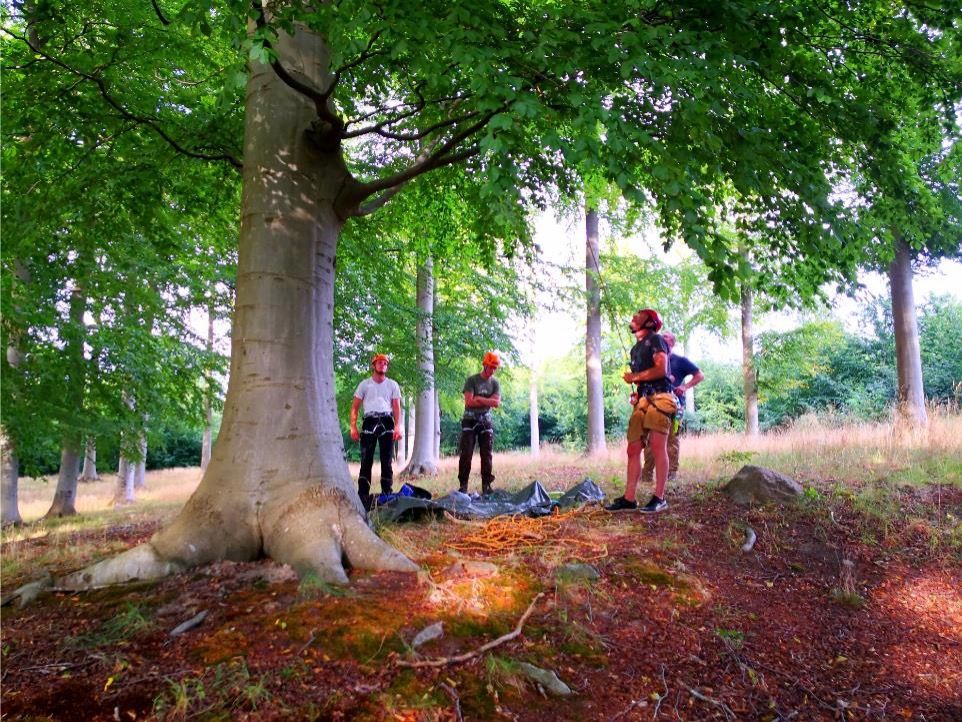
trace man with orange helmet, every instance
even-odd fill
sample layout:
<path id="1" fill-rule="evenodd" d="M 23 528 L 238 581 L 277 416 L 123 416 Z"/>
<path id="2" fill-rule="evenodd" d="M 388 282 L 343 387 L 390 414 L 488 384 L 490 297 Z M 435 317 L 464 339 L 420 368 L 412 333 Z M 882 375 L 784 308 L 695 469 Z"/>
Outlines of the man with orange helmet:
<path id="1" fill-rule="evenodd" d="M 500 358 L 489 351 L 483 358 L 481 373 L 468 377 L 464 383 L 463 390 L 465 408 L 461 423 L 462 429 L 459 446 L 459 490 L 463 493 L 467 493 L 475 442 L 479 447 L 481 461 L 482 495 L 492 492 L 493 474 L 493 444 L 494 430 L 491 422 L 490 411 L 500 406 L 500 384 L 493 376 L 500 365 Z"/>
<path id="2" fill-rule="evenodd" d="M 372 504 L 370 485 L 375 450 L 379 445 L 381 470 L 380 481 L 382 494 L 390 494 L 393 490 L 393 467 L 394 441 L 401 439 L 400 420 L 400 388 L 396 381 L 385 376 L 390 362 L 386 355 L 378 353 L 371 360 L 372 372 L 370 377 L 361 381 L 355 390 L 350 415 L 350 434 L 353 441 L 360 441 L 361 453 L 361 465 L 358 480 L 358 495 L 367 510 Z M 361 432 L 357 427 L 358 412 L 363 402 L 363 419 Z"/>
<path id="3" fill-rule="evenodd" d="M 606 507 L 609 511 L 623 511 L 638 510 L 644 513 L 658 513 L 668 508 L 665 498 L 668 468 L 667 441 L 677 406 L 670 379 L 669 350 L 664 338 L 658 334 L 663 322 L 654 309 L 641 309 L 632 318 L 629 325 L 636 338 L 636 343 L 631 352 L 630 370 L 622 376 L 626 383 L 637 384 L 637 390 L 631 394 L 633 409 L 628 428 L 627 465 L 625 494 Z M 655 492 L 647 504 L 639 509 L 635 493 L 641 473 L 641 454 L 647 443 L 647 452 L 653 455 L 655 467 Z"/>

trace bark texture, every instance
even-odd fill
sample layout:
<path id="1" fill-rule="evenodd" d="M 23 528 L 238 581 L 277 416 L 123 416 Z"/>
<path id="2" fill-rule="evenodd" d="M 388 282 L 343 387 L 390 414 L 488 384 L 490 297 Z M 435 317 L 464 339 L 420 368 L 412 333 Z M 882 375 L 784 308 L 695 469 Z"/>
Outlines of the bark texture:
<path id="1" fill-rule="evenodd" d="M 753 300 L 752 291 L 748 284 L 743 284 L 741 292 L 741 328 L 742 350 L 742 369 L 745 412 L 745 433 L 750 436 L 757 436 L 759 432 L 757 377 L 754 362 L 753 313 Z"/>
<path id="2" fill-rule="evenodd" d="M 4 432 L 0 429 L 0 483 L 2 487 L 0 491 L 0 521 L 1 525 L 22 524 L 22 518 L 19 511 L 18 500 L 19 463 L 12 443 Z"/>
<path id="3" fill-rule="evenodd" d="M 176 519 L 146 544 L 69 577 L 61 587 L 90 588 L 135 578 L 155 578 L 177 570 L 218 560 L 253 560 L 265 555 L 292 566 L 299 575 L 312 574 L 328 582 L 347 583 L 346 567 L 416 572 L 416 565 L 377 537 L 368 526 L 346 463 L 335 401 L 333 358 L 334 258 L 343 221 L 337 210 L 339 192 L 353 183 L 339 149 L 317 142 L 316 112 L 311 102 L 284 84 L 270 67 L 253 63 L 247 88 L 242 211 L 229 382 L 221 430 L 209 465 L 199 485 Z M 288 72 L 316 88 L 329 86 L 329 51 L 319 36 L 298 29 L 293 37 L 281 33 L 274 47 Z"/>
<path id="4" fill-rule="evenodd" d="M 117 477 L 113 502 L 114 506 L 132 505 L 135 501 L 134 463 L 121 455 L 119 462 Z"/>
<path id="5" fill-rule="evenodd" d="M 530 444 L 530 453 L 533 458 L 538 458 L 540 454 L 539 404 L 538 387 L 538 381 L 536 373 L 532 370 L 529 389 L 529 422 Z"/>
<path id="6" fill-rule="evenodd" d="M 97 471 L 96 464 L 96 439 L 93 437 L 87 437 L 84 446 L 84 456 L 82 470 L 80 478 L 80 482 L 87 482 L 98 481 L 100 477 Z"/>
<path id="7" fill-rule="evenodd" d="M 425 387 L 417 394 L 415 417 L 415 435 L 413 447 L 407 465 L 401 474 L 408 476 L 436 475 L 438 470 L 438 459 L 435 453 L 435 425 L 436 417 L 434 380 L 435 376 L 433 334 L 434 292 L 433 261 L 430 256 L 418 267 L 416 286 L 416 298 L 419 314 L 416 331 L 416 340 L 418 349 L 419 369 L 425 382 Z"/>
<path id="8" fill-rule="evenodd" d="M 207 393 L 204 400 L 204 412 L 205 424 L 203 432 L 200 467 L 202 471 L 206 470 L 210 462 L 212 442 L 212 404 L 211 395 L 213 391 L 213 380 L 209 377 L 206 382 L 207 386 Z M 214 308 L 212 302 L 208 308 L 208 323 L 206 347 L 209 354 L 213 354 L 214 328 Z"/>
<path id="9" fill-rule="evenodd" d="M 896 254 L 888 269 L 892 305 L 898 386 L 897 391 L 897 406 L 900 422 L 912 430 L 924 429 L 928 422 L 925 401 L 917 316 L 914 299 L 912 261 L 910 249 L 901 237 L 896 243 Z"/>
<path id="10" fill-rule="evenodd" d="M 587 302 L 586 325 L 586 366 L 588 411 L 587 416 L 587 454 L 596 455 L 604 453 L 606 449 L 604 421 L 604 401 L 601 356 L 601 319 L 599 273 L 599 218 L 596 210 L 586 207 L 586 294 Z"/>

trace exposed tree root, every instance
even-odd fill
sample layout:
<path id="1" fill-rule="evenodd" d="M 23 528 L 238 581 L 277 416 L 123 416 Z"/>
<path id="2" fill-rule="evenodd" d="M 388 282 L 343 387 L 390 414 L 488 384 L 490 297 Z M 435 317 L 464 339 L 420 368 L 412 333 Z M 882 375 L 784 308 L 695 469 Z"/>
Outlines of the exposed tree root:
<path id="1" fill-rule="evenodd" d="M 417 661 L 395 660 L 396 664 L 401 667 L 413 668 L 440 667 L 450 664 L 455 664 L 467 661 L 519 636 L 525 623 L 532 613 L 537 602 L 544 596 L 544 592 L 540 592 L 534 598 L 527 609 L 519 620 L 514 630 L 491 641 L 472 651 L 452 657 L 444 657 L 428 660 Z"/>
<path id="2" fill-rule="evenodd" d="M 348 584 L 347 567 L 379 571 L 418 572 L 418 567 L 405 556 L 379 538 L 370 528 L 353 503 L 338 491 L 311 487 L 289 504 L 261 510 L 258 516 L 255 504 L 247 508 L 219 508 L 202 496 L 192 498 L 175 521 L 148 542 L 58 579 L 47 578 L 25 585 L 4 600 L 4 604 L 17 600 L 21 607 L 28 604 L 45 591 L 86 591 L 129 582 L 157 580 L 186 569 L 219 560 L 250 561 L 266 555 L 278 562 L 290 565 L 301 576 L 312 574 L 329 583 Z"/>

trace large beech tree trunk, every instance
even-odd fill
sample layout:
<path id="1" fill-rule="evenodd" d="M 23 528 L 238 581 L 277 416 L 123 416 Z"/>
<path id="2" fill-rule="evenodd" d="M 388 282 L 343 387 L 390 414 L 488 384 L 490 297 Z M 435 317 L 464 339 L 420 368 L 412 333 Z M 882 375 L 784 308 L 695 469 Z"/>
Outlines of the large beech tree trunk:
<path id="1" fill-rule="evenodd" d="M 406 476 L 436 475 L 438 470 L 438 458 L 435 453 L 435 433 L 436 417 L 434 380 L 435 376 L 433 334 L 434 292 L 433 261 L 429 255 L 417 270 L 416 297 L 419 314 L 416 331 L 420 372 L 424 378 L 426 385 L 418 394 L 416 402 L 414 443 L 407 466 L 402 473 Z"/>
<path id="2" fill-rule="evenodd" d="M 595 209 L 586 206 L 586 292 L 587 302 L 586 325 L 586 367 L 588 408 L 587 413 L 587 454 L 592 455 L 603 454 L 606 449 L 604 421 L 604 400 L 601 355 L 601 326 L 599 269 L 599 217 Z"/>
<path id="3" fill-rule="evenodd" d="M 901 423 L 909 429 L 923 429 L 928 423 L 925 401 L 916 308 L 914 302 L 912 260 L 907 242 L 900 238 L 896 241 L 896 253 L 888 269 L 892 307 L 898 385 L 897 392 L 897 408 Z"/>
<path id="4" fill-rule="evenodd" d="M 284 84 L 270 67 L 254 62 L 247 87 L 242 208 L 229 384 L 217 446 L 199 485 L 176 519 L 146 544 L 57 581 L 66 588 L 88 588 L 139 578 L 156 578 L 180 569 L 217 560 L 253 560 L 265 555 L 292 566 L 300 575 L 311 573 L 328 582 L 347 583 L 346 566 L 416 572 L 415 564 L 378 538 L 369 528 L 346 463 L 335 401 L 333 358 L 334 273 L 338 238 L 343 222 L 335 210 L 339 191 L 351 182 L 339 150 L 312 141 L 312 122 L 318 117 L 310 101 Z M 318 35 L 298 30 L 293 37 L 281 33 L 274 47 L 287 70 L 318 89 L 329 86 L 329 50 Z"/>
<path id="5" fill-rule="evenodd" d="M 751 288 L 746 281 L 741 288 L 741 327 L 742 349 L 742 368 L 745 416 L 745 433 L 750 436 L 757 436 L 759 432 L 757 379 L 754 362 L 753 313 L 753 300 Z"/>

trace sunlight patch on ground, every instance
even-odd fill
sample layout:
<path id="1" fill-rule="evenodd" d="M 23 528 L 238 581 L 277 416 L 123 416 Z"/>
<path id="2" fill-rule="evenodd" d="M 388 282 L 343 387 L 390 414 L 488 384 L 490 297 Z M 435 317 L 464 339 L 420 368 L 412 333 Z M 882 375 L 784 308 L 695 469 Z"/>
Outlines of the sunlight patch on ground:
<path id="1" fill-rule="evenodd" d="M 873 596 L 873 603 L 882 605 L 885 616 L 905 629 L 901 642 L 884 651 L 887 667 L 892 671 L 905 670 L 906 683 L 919 686 L 933 693 L 950 696 L 962 686 L 962 658 L 958 653 L 962 640 L 962 589 L 955 579 L 946 574 L 888 581 Z"/>

